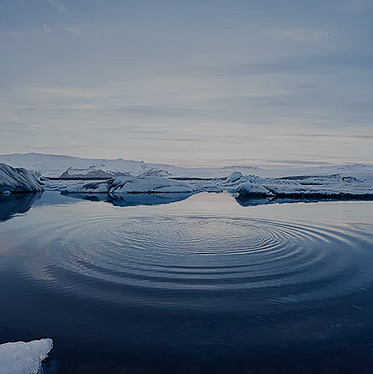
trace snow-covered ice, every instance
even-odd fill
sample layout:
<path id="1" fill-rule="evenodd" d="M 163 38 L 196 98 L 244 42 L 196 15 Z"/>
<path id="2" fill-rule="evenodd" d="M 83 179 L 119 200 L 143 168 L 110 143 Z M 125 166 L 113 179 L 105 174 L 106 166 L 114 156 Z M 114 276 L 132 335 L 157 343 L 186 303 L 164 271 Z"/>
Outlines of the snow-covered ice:
<path id="1" fill-rule="evenodd" d="M 255 196 L 273 196 L 273 193 L 263 186 L 259 184 L 249 183 L 251 182 L 246 182 L 241 184 L 237 187 L 236 192 L 240 194 L 250 196 L 248 195 Z"/>
<path id="2" fill-rule="evenodd" d="M 226 180 L 227 183 L 233 183 L 237 181 L 243 177 L 243 174 L 239 171 L 235 171 L 231 173 Z"/>
<path id="3" fill-rule="evenodd" d="M 339 199 L 360 198 L 373 198 L 373 177 L 368 175 L 358 178 L 351 176 L 343 176 L 339 174 L 323 176 L 303 176 L 283 178 L 264 178 L 252 175 L 242 175 L 237 179 L 230 176 L 226 178 L 200 179 L 189 179 L 181 180 L 170 177 L 129 177 L 125 176 L 102 181 L 84 181 L 68 183 L 62 190 L 66 193 L 102 193 L 118 195 L 132 193 L 187 193 L 210 192 L 227 192 L 250 196 L 266 196 L 276 198 L 292 198 L 296 197 L 311 198 L 335 198 Z"/>
<path id="4" fill-rule="evenodd" d="M 164 177 L 156 177 L 152 176 L 142 177 L 133 177 L 123 176 L 104 181 L 99 181 L 76 183 L 74 183 L 62 190 L 66 193 L 103 193 L 118 194 L 131 193 L 191 193 L 196 191 L 194 189 L 190 184 Z"/>
<path id="5" fill-rule="evenodd" d="M 21 168 L 14 168 L 6 164 L 0 163 L 0 193 L 15 192 L 40 192 L 41 188 L 40 184 L 34 172 Z"/>
<path id="6" fill-rule="evenodd" d="M 37 154 L 12 154 L 10 155 L 0 155 L 0 161 L 6 161 L 15 166 L 24 166 L 37 171 L 44 177 L 42 182 L 44 189 L 83 194 L 95 193 L 112 194 L 118 195 L 132 193 L 187 193 L 210 192 L 227 192 L 238 195 L 247 196 L 267 196 L 274 199 L 293 198 L 311 198 L 320 199 L 324 198 L 347 199 L 373 199 L 373 165 L 369 164 L 333 165 L 320 166 L 316 167 L 299 165 L 289 168 L 245 166 L 214 168 L 185 168 L 162 164 L 145 163 L 141 161 L 90 159 L 83 159 L 74 157 Z M 60 179 L 56 180 L 47 177 L 61 177 L 69 179 Z"/>
<path id="7" fill-rule="evenodd" d="M 149 177 L 133 178 L 123 177 L 119 177 L 112 181 L 110 190 L 109 192 L 114 194 L 123 193 L 189 193 L 194 192 L 194 188 L 189 184 L 180 181 L 167 178 L 163 177 L 155 177 L 151 176 Z"/>
<path id="8" fill-rule="evenodd" d="M 60 176 L 61 179 L 65 179 L 94 178 L 101 179 L 106 178 L 110 178 L 121 175 L 132 175 L 128 172 L 121 172 L 117 171 L 105 170 L 94 165 L 91 165 L 87 168 L 78 168 L 70 167 L 64 172 Z"/>
<path id="9" fill-rule="evenodd" d="M 52 339 L 42 339 L 28 342 L 24 342 L 22 341 L 6 343 L 0 345 L 0 374 L 41 374 L 41 367 L 42 361 L 46 358 L 53 347 L 53 343 Z"/>

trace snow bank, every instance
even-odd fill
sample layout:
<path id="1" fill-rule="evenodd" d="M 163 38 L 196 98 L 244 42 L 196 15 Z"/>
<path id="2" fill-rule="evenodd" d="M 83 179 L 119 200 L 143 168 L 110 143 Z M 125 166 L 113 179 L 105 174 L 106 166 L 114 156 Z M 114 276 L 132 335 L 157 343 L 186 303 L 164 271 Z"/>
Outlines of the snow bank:
<path id="1" fill-rule="evenodd" d="M 0 193 L 9 192 L 41 192 L 41 186 L 34 173 L 25 169 L 21 168 L 14 168 L 6 164 L 0 163 Z"/>
<path id="2" fill-rule="evenodd" d="M 0 373 L 7 374 L 36 374 L 40 373 L 42 361 L 46 358 L 53 346 L 53 343 L 51 339 L 43 339 L 27 342 L 14 342 L 2 344 L 0 346 Z"/>

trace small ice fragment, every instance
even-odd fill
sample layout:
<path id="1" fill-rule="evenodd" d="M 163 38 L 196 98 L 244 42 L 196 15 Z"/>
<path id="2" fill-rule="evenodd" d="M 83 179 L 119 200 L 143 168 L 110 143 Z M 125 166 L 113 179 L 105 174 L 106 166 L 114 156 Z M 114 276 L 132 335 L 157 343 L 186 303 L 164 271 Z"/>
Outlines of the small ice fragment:
<path id="1" fill-rule="evenodd" d="M 40 373 L 42 361 L 48 356 L 48 354 L 53 347 L 53 343 L 52 339 L 45 338 L 47 339 L 36 340 L 28 342 L 24 342 L 22 341 L 6 343 L 0 345 L 0 374 L 36 374 Z"/>

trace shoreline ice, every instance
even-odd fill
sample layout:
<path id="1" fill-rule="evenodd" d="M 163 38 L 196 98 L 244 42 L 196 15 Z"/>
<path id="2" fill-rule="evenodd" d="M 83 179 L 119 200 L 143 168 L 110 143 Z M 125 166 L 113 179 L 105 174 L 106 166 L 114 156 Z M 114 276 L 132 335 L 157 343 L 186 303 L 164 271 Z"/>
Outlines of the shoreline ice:
<path id="1" fill-rule="evenodd" d="M 7 161 L 14 166 L 22 165 L 34 171 L 16 169 L 4 164 L 0 164 L 0 192 L 8 191 L 12 192 L 29 191 L 40 192 L 41 188 L 58 191 L 67 194 L 106 194 L 116 196 L 128 194 L 142 194 L 183 193 L 192 194 L 202 192 L 228 192 L 237 196 L 273 198 L 322 199 L 373 199 L 373 165 L 365 164 L 341 165 L 337 166 L 305 167 L 301 169 L 284 169 L 279 175 L 279 171 L 248 166 L 244 167 L 200 168 L 184 168 L 159 164 L 148 164 L 141 161 L 111 160 L 92 160 L 63 156 L 36 154 L 14 154 L 12 155 L 0 155 L 0 161 Z M 37 172 L 41 177 L 41 185 L 35 176 Z"/>
<path id="2" fill-rule="evenodd" d="M 17 342 L 11 342 L 0 344 L 0 373 L 9 374 L 42 374 L 41 370 L 42 362 L 47 358 L 49 353 L 53 347 L 53 343 L 52 339 L 47 338 L 28 342 L 19 341 Z"/>

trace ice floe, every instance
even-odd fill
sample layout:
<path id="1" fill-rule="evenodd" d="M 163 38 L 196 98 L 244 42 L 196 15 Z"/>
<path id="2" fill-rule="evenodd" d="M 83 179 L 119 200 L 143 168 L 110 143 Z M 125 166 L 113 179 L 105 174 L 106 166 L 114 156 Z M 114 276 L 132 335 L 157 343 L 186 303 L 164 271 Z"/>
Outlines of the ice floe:
<path id="1" fill-rule="evenodd" d="M 22 341 L 5 343 L 0 345 L 0 373 L 7 374 L 40 374 L 42 373 L 41 369 L 42 361 L 46 358 L 53 347 L 53 341 L 50 339 L 43 339 L 27 342 Z"/>
<path id="2" fill-rule="evenodd" d="M 237 187 L 236 192 L 239 194 L 250 196 L 273 196 L 273 193 L 271 192 L 265 187 L 259 184 L 249 183 L 251 182 L 246 182 L 241 184 Z"/>
<path id="3" fill-rule="evenodd" d="M 98 181 L 86 183 L 75 183 L 62 190 L 66 193 L 103 193 L 118 194 L 131 193 L 192 193 L 196 190 L 188 183 L 164 177 L 151 176 L 141 177 L 132 177 L 124 176 L 111 179 L 107 181 Z"/>

